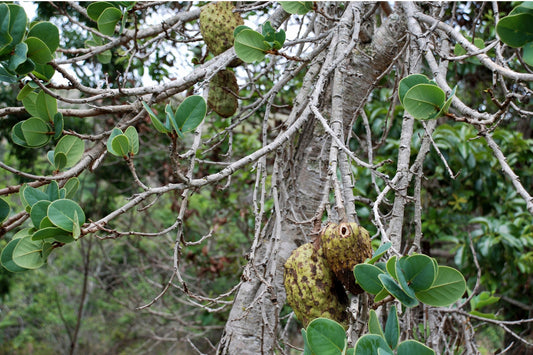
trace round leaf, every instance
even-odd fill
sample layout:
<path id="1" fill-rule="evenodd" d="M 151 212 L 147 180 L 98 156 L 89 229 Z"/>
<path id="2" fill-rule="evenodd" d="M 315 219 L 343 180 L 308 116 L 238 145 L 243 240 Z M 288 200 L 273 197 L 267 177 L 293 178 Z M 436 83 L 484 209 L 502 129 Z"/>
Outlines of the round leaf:
<path id="1" fill-rule="evenodd" d="M 364 263 L 355 265 L 354 269 L 354 273 L 356 281 L 365 291 L 372 294 L 376 294 L 380 292 L 383 288 L 382 284 L 377 275 L 383 274 L 385 272 L 373 264 L 368 264 Z"/>
<path id="2" fill-rule="evenodd" d="M 97 25 L 98 29 L 102 34 L 110 36 L 114 34 L 116 24 L 118 23 L 122 16 L 122 12 L 118 9 L 114 7 L 106 7 L 103 11 L 99 17 L 98 16 Z"/>
<path id="3" fill-rule="evenodd" d="M 7 270 L 11 272 L 20 272 L 28 270 L 28 269 L 22 267 L 16 264 L 13 260 L 13 252 L 18 243 L 23 239 L 18 237 L 17 239 L 13 239 L 5 246 L 0 255 L 0 264 Z"/>
<path id="4" fill-rule="evenodd" d="M 257 32 L 249 29 L 243 29 L 236 35 L 234 43 L 235 51 L 238 57 L 242 60 L 247 63 L 251 63 L 255 61 L 259 61 L 263 59 L 267 50 L 272 49 L 264 42 L 264 36 Z"/>
<path id="5" fill-rule="evenodd" d="M 85 215 L 83 211 L 79 205 L 75 202 L 71 200 L 67 199 L 60 199 L 52 202 L 49 206 L 47 211 L 47 215 L 51 222 L 56 226 L 64 230 L 69 232 L 73 232 L 74 228 L 74 224 L 77 223 L 80 227 L 85 221 Z M 74 218 L 76 214 L 76 221 Z"/>
<path id="6" fill-rule="evenodd" d="M 27 20 L 27 16 L 23 7 L 13 4 L 9 4 L 10 17 L 9 28 L 9 34 L 11 35 L 13 44 L 17 44 L 21 42 L 23 38 L 26 31 Z"/>
<path id="7" fill-rule="evenodd" d="M 427 119 L 434 118 L 440 111 L 445 102 L 445 92 L 437 86 L 430 84 L 418 84 L 411 88 L 405 95 L 403 102 L 403 104 L 408 113 L 417 119 Z"/>
<path id="8" fill-rule="evenodd" d="M 78 189 L 80 184 L 79 179 L 75 177 L 73 177 L 66 182 L 63 188 L 65 189 L 65 198 L 72 198 Z"/>
<path id="9" fill-rule="evenodd" d="M 519 13 L 519 14 L 508 16 L 501 19 L 496 26 L 496 30 L 501 40 L 511 47 L 520 47 L 529 42 L 533 42 L 533 14 L 529 13 Z"/>
<path id="10" fill-rule="evenodd" d="M 345 347 L 347 341 L 344 328 L 339 324 L 332 320 L 324 318 L 316 318 L 307 326 L 307 337 L 308 343 L 313 353 L 324 355 L 340 355 Z"/>
<path id="11" fill-rule="evenodd" d="M 407 340 L 399 344 L 397 351 L 397 355 L 410 355 L 414 354 L 421 355 L 435 355 L 435 351 L 434 351 L 420 342 L 413 340 Z"/>
<path id="12" fill-rule="evenodd" d="M 424 291 L 420 291 L 415 294 L 418 300 L 426 304 L 437 307 L 446 306 L 450 305 L 462 297 L 466 289 L 466 283 L 464 277 L 460 272 L 453 268 L 445 266 L 439 266 L 436 279 L 432 287 Z"/>
<path id="13" fill-rule="evenodd" d="M 533 41 L 528 43 L 523 46 L 523 55 L 522 55 L 524 62 L 533 67 Z"/>
<path id="14" fill-rule="evenodd" d="M 46 21 L 42 21 L 44 22 L 39 22 L 32 26 L 28 34 L 28 37 L 35 37 L 41 39 L 46 45 L 49 49 L 51 53 L 54 53 L 59 46 L 59 31 L 57 27 L 51 23 Z"/>
<path id="15" fill-rule="evenodd" d="M 390 349 L 384 338 L 378 335 L 374 334 L 367 334 L 359 338 L 355 346 L 355 354 L 360 355 L 374 355 L 378 354 L 378 349 L 387 349 L 390 353 Z"/>
<path id="16" fill-rule="evenodd" d="M 179 106 L 176 111 L 175 119 L 181 132 L 186 132 L 191 131 L 197 128 L 204 118 L 206 114 L 207 110 L 207 105 L 205 100 L 202 96 L 194 95 L 186 98 Z"/>
<path id="17" fill-rule="evenodd" d="M 112 154 L 123 157 L 128 155 L 130 143 L 128 137 L 123 134 L 122 134 L 113 138 L 111 145 L 115 153 L 112 152 Z"/>
<path id="18" fill-rule="evenodd" d="M 32 147 L 39 147 L 44 145 L 50 141 L 51 137 L 50 133 L 51 127 L 46 123 L 39 118 L 32 117 L 23 122 L 21 126 L 22 133 L 27 144 Z"/>
<path id="19" fill-rule="evenodd" d="M 37 77 L 42 80 L 46 81 L 50 81 L 55 73 L 55 70 L 51 65 L 47 64 L 37 64 L 39 63 L 35 64 L 35 68 L 32 73 Z"/>
<path id="20" fill-rule="evenodd" d="M 425 75 L 421 74 L 412 74 L 402 79 L 399 84 L 398 91 L 398 95 L 401 103 L 403 104 L 403 102 L 405 95 L 410 89 L 416 85 L 421 84 L 430 84 L 430 80 Z"/>
<path id="21" fill-rule="evenodd" d="M 46 44 L 40 39 L 35 37 L 28 37 L 25 41 L 28 47 L 28 52 L 27 57 L 32 59 L 36 63 L 41 64 L 45 64 L 49 62 L 53 59 L 50 50 Z"/>
<path id="22" fill-rule="evenodd" d="M 139 148 L 139 141 L 138 134 L 135 128 L 136 127 L 130 126 L 125 130 L 124 135 L 127 136 L 130 144 L 129 148 L 129 152 L 135 155 L 138 154 Z"/>
<path id="23" fill-rule="evenodd" d="M 386 290 L 393 296 L 398 299 L 401 303 L 407 307 L 415 307 L 418 303 L 417 299 L 411 297 L 402 290 L 402 289 L 390 275 L 386 274 L 382 274 L 378 276 Z"/>
<path id="24" fill-rule="evenodd" d="M 42 200 L 49 201 L 49 197 L 47 193 L 44 192 L 39 189 L 26 185 L 24 189 L 25 190 L 22 190 L 23 197 L 25 202 L 31 207 L 38 202 Z"/>
<path id="25" fill-rule="evenodd" d="M 434 283 L 437 273 L 437 269 L 429 256 L 421 254 L 417 254 L 404 258 L 400 259 L 398 265 L 402 270 L 409 285 L 415 292 L 428 289 Z"/>
<path id="26" fill-rule="evenodd" d="M 54 165 L 56 169 L 57 170 L 61 170 L 66 167 L 67 163 L 67 157 L 64 153 L 60 152 L 54 152 Z"/>
<path id="27" fill-rule="evenodd" d="M 313 9 L 313 2 L 311 1 L 282 1 L 280 3 L 282 7 L 286 12 L 290 14 L 294 14 L 305 15 L 305 14 Z"/>
<path id="28" fill-rule="evenodd" d="M 84 151 L 85 146 L 84 141 L 79 138 L 75 136 L 69 135 L 65 135 L 57 143 L 54 155 L 63 154 L 66 158 L 66 162 L 65 167 L 69 168 L 73 166 L 82 158 Z"/>
<path id="29" fill-rule="evenodd" d="M 14 143 L 21 146 L 26 147 L 30 147 L 26 141 L 23 134 L 22 129 L 22 124 L 24 121 L 20 122 L 19 122 L 15 125 L 13 127 L 11 131 L 11 137 Z"/>
<path id="30" fill-rule="evenodd" d="M 114 7 L 114 5 L 113 4 L 109 2 L 105 2 L 101 1 L 102 2 L 94 2 L 90 4 L 87 8 L 87 13 L 90 18 L 95 21 L 97 21 L 100 16 L 105 9 L 109 7 Z"/>
<path id="31" fill-rule="evenodd" d="M 8 6 L 5 4 L 0 4 L 0 48 L 2 55 L 5 50 L 9 51 L 13 47 L 9 46 L 12 42 L 12 37 L 9 33 L 10 17 L 10 12 Z"/>
<path id="32" fill-rule="evenodd" d="M 59 228 L 55 227 L 46 227 L 38 230 L 32 236 L 32 240 L 42 240 L 55 241 L 63 243 L 69 243 L 75 240 L 72 235 L 68 234 L 63 230 Z"/>
<path id="33" fill-rule="evenodd" d="M 30 214 L 30 217 L 34 226 L 39 229 L 42 219 L 47 216 L 47 209 L 51 202 L 46 200 L 42 200 L 37 202 L 32 206 Z"/>
<path id="34" fill-rule="evenodd" d="M 6 219 L 9 214 L 10 210 L 10 207 L 8 203 L 4 200 L 0 198 L 0 224 Z"/>
<path id="35" fill-rule="evenodd" d="M 53 97 L 47 94 L 43 91 L 40 91 L 35 101 L 36 109 L 38 113 L 37 117 L 41 118 L 44 122 L 54 122 L 54 118 L 57 112 L 57 100 Z"/>
<path id="36" fill-rule="evenodd" d="M 122 130 L 118 129 L 119 128 L 114 128 L 111 133 L 107 141 L 106 146 L 107 144 L 107 149 L 110 153 L 114 155 L 119 156 L 118 152 L 115 151 L 112 146 L 112 142 L 115 137 L 119 135 L 123 134 Z"/>
<path id="37" fill-rule="evenodd" d="M 12 256 L 14 263 L 23 268 L 30 269 L 35 269 L 40 267 L 44 264 L 44 260 L 42 257 L 42 247 L 43 243 L 40 241 L 33 241 L 30 236 L 26 236 L 28 237 L 21 238 L 13 250 Z"/>
<path id="38" fill-rule="evenodd" d="M 26 43 L 20 43 L 16 45 L 12 55 L 9 61 L 8 69 L 12 71 L 15 71 L 22 63 L 26 62 L 27 58 L 28 47 Z"/>

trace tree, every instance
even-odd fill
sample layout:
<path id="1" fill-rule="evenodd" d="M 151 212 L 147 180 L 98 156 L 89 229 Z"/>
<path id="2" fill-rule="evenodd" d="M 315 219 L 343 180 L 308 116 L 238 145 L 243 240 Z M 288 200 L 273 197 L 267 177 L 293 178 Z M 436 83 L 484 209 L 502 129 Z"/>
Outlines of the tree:
<path id="1" fill-rule="evenodd" d="M 531 151 L 532 36 L 527 24 L 533 12 L 527 2 L 514 8 L 508 3 L 424 3 L 310 2 L 214 4 L 130 2 L 60 3 L 39 6 L 40 22 L 28 24 L 20 6 L 0 4 L 0 74 L 5 90 L 0 116 L 4 136 L 0 166 L 7 185 L 1 189 L 2 266 L 12 272 L 40 268 L 38 273 L 68 275 L 54 264 L 79 248 L 84 264 L 78 264 L 84 276 L 71 319 L 65 318 L 57 306 L 70 352 L 94 350 L 83 337 L 84 311 L 91 313 L 90 301 L 111 295 L 119 303 L 160 324 L 160 330 L 145 329 L 138 320 L 131 325 L 138 337 L 184 344 L 200 352 L 227 354 L 289 353 L 298 326 L 286 302 L 283 265 L 297 247 L 314 239 L 328 223 L 355 222 L 369 230 L 374 248 L 391 243 L 383 258 L 424 253 L 461 269 L 467 281 L 468 294 L 452 308 L 421 306 L 401 312 L 401 339 L 415 338 L 440 353 L 480 351 L 473 325 L 487 324 L 506 333 L 495 347 L 531 346 L 529 285 L 533 268 L 532 177 L 528 156 Z M 385 318 L 392 303 L 377 304 L 367 292 L 351 298 L 352 319 L 348 333 L 353 344 L 366 331 L 369 318 Z M 20 276 L 0 275 L 12 287 L 23 282 Z M 504 317 L 495 317 L 497 295 Z"/>

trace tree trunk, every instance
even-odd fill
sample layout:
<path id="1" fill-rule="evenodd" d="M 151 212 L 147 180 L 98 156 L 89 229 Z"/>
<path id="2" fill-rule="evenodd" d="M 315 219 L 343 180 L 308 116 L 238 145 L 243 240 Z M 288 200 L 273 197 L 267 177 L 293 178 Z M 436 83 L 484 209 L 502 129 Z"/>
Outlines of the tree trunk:
<path id="1" fill-rule="evenodd" d="M 342 117 L 331 118 L 341 121 L 344 132 L 351 128 L 357 111 L 366 100 L 377 79 L 390 65 L 402 46 L 400 39 L 404 36 L 404 23 L 397 14 L 388 18 L 377 30 L 370 44 L 363 47 L 359 45 L 342 59 L 335 55 L 346 48 L 337 48 L 336 35 L 324 51 L 325 61 L 317 61 L 308 71 L 291 116 L 310 115 L 297 140 L 291 141 L 283 151 L 277 153 L 276 162 L 278 172 L 277 185 L 273 186 L 274 198 L 278 200 L 279 211 L 273 211 L 257 242 L 257 249 L 250 252 L 254 257 L 249 262 L 243 274 L 243 282 L 235 298 L 218 350 L 218 354 L 272 354 L 278 347 L 279 313 L 285 302 L 286 297 L 283 282 L 283 266 L 293 249 L 311 239 L 315 214 L 319 223 L 323 214 L 317 212 L 322 203 L 328 180 L 329 152 L 331 148 L 331 137 L 311 114 L 309 107 L 314 104 L 321 110 L 330 112 L 324 116 L 331 116 L 331 102 L 324 93 L 332 91 L 322 83 L 325 79 L 338 85 L 333 79 L 334 71 L 340 64 L 345 72 L 342 89 L 343 101 Z M 349 26 L 352 40 L 358 38 L 359 22 L 359 5 L 350 2 L 341 20 L 351 19 Z M 304 88 L 311 88 L 310 93 Z"/>

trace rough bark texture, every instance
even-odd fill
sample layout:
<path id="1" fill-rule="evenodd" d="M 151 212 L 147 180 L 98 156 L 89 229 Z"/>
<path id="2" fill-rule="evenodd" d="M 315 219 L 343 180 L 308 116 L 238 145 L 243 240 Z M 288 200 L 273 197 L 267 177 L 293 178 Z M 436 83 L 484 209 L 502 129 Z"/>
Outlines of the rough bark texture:
<path id="1" fill-rule="evenodd" d="M 292 141 L 278 157 L 281 178 L 278 185 L 280 210 L 278 214 L 274 213 L 262 232 L 254 258 L 246 268 L 243 283 L 237 294 L 218 350 L 219 354 L 272 354 L 276 348 L 278 328 L 278 316 L 286 298 L 283 283 L 283 265 L 293 250 L 305 242 L 312 229 L 312 223 L 297 223 L 312 220 L 321 203 L 328 172 L 328 155 L 331 143 L 330 138 L 319 125 L 315 127 L 315 120 L 311 118 L 301 132 L 297 141 Z M 345 133 L 353 121 L 355 112 L 374 85 L 376 80 L 389 66 L 402 47 L 401 39 L 404 34 L 404 23 L 400 17 L 393 14 L 377 30 L 371 43 L 364 48 L 358 47 L 351 57 L 347 57 L 343 67 L 346 72 L 343 91 L 344 99 L 344 113 L 342 120 Z M 328 46 L 325 51 L 335 51 L 336 47 Z M 306 80 L 315 80 L 313 75 Z M 304 87 L 310 83 L 304 83 Z"/>

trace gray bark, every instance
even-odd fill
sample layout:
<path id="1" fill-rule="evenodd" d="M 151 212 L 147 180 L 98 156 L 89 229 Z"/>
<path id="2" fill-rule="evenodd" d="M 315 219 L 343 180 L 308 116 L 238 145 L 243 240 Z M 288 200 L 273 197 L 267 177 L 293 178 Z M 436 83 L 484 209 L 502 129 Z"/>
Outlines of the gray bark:
<path id="1" fill-rule="evenodd" d="M 237 294 L 218 350 L 218 354 L 271 354 L 278 348 L 279 314 L 286 297 L 283 282 L 283 264 L 296 247 L 309 240 L 313 226 L 312 222 L 323 200 L 324 186 L 328 177 L 328 158 L 332 143 L 330 137 L 319 123 L 316 124 L 308 105 L 314 105 L 322 110 L 330 110 L 331 100 L 323 99 L 331 96 L 331 88 L 325 85 L 326 79 L 332 82 L 335 70 L 341 64 L 345 74 L 342 91 L 343 99 L 342 118 L 335 118 L 342 123 L 344 133 L 350 129 L 358 109 L 366 100 L 377 79 L 390 65 L 402 46 L 400 39 L 404 36 L 404 23 L 399 16 L 391 16 L 377 30 L 371 43 L 363 48 L 359 45 L 344 58 L 335 57 L 337 43 L 334 39 L 325 49 L 323 61 L 319 61 L 309 70 L 289 121 L 301 115 L 310 115 L 298 138 L 291 141 L 277 156 L 277 163 L 279 167 L 278 190 L 279 211 L 275 211 L 260 235 L 254 255 L 245 269 L 243 276 L 244 281 Z M 352 22 L 349 26 L 351 31 L 360 27 Z M 351 13 L 345 13 L 346 18 L 359 18 Z M 349 5 L 346 12 L 353 11 L 354 5 Z M 352 32 L 351 39 L 358 38 Z M 312 87 L 312 91 L 304 90 Z"/>

